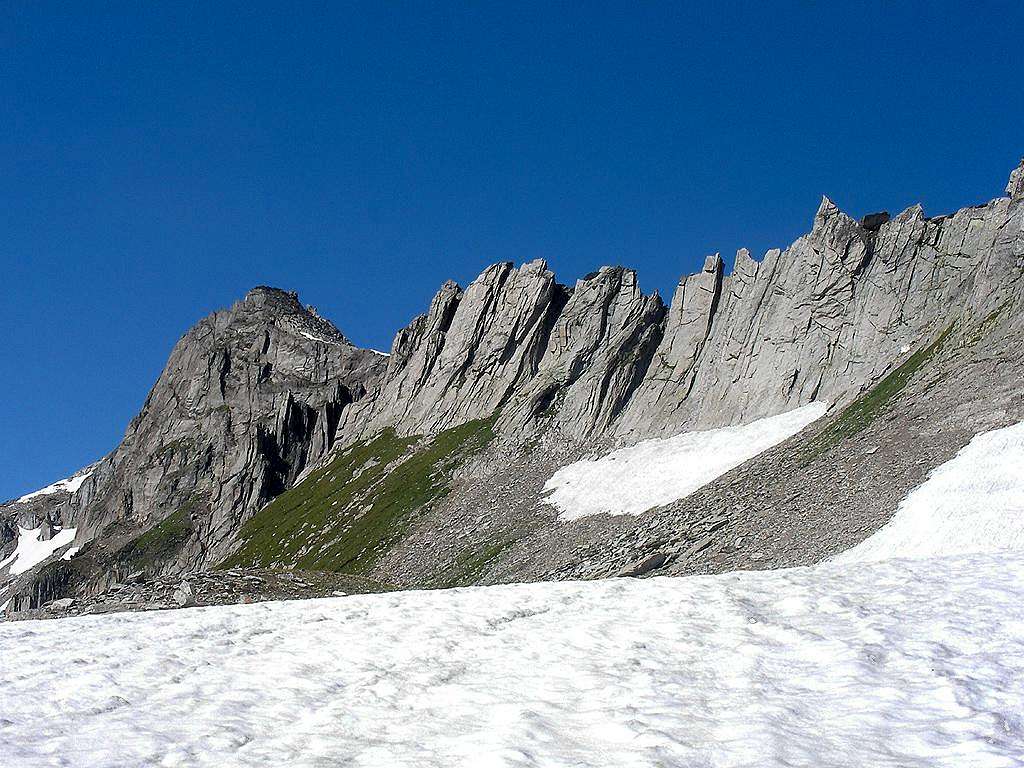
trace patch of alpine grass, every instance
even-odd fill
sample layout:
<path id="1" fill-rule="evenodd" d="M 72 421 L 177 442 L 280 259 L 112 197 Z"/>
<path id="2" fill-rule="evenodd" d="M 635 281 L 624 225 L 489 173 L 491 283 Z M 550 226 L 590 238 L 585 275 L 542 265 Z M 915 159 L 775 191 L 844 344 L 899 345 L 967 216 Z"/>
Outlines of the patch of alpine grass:
<path id="1" fill-rule="evenodd" d="M 367 572 L 380 556 L 403 537 L 415 512 L 447 494 L 454 471 L 493 439 L 493 418 L 473 421 L 445 431 L 425 443 L 417 437 L 399 437 L 388 428 L 372 439 L 352 445 L 306 479 L 268 504 L 241 528 L 239 547 L 220 567 L 251 566 L 297 568 L 359 574 Z"/>
<path id="2" fill-rule="evenodd" d="M 847 407 L 842 413 L 815 438 L 811 447 L 816 454 L 831 446 L 856 434 L 868 427 L 890 402 L 899 395 L 909 382 L 936 354 L 952 331 L 954 326 L 950 325 L 929 345 L 920 349 L 913 354 L 902 364 L 884 378 L 874 387 Z"/>
<path id="3" fill-rule="evenodd" d="M 156 525 L 144 532 L 136 538 L 128 542 L 115 553 L 117 564 L 129 570 L 150 568 L 175 559 L 195 530 L 190 515 L 195 503 L 190 501 Z"/>

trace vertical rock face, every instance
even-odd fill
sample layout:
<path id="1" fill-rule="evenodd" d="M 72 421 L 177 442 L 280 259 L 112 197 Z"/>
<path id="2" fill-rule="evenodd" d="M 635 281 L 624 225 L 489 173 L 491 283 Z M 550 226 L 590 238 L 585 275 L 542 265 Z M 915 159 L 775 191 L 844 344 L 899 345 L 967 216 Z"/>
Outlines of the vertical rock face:
<path id="1" fill-rule="evenodd" d="M 641 380 L 660 337 L 665 309 L 659 297 L 641 294 L 634 271 L 609 266 L 579 281 L 572 291 L 556 283 L 544 261 L 533 261 L 517 269 L 507 262 L 489 267 L 463 292 L 448 282 L 436 296 L 427 315 L 417 318 L 396 336 L 385 383 L 378 394 L 351 411 L 343 432 L 350 438 L 372 435 L 389 426 L 404 434 L 431 433 L 501 412 L 500 428 L 507 434 L 521 436 L 553 421 L 581 438 L 610 424 Z"/>
<path id="2" fill-rule="evenodd" d="M 372 403 L 368 402 L 364 423 L 357 425 L 363 433 L 372 433 L 389 426 L 404 432 L 435 432 L 472 419 L 487 417 L 501 407 L 516 388 L 535 375 L 555 316 L 564 301 L 564 290 L 557 285 L 545 262 L 539 259 L 516 269 L 509 263 L 493 264 L 462 293 L 454 283 L 447 283 L 436 296 L 427 315 L 415 320 L 395 338 L 386 384 Z"/>
<path id="3" fill-rule="evenodd" d="M 784 252 L 770 251 L 749 281 L 728 279 L 723 301 L 716 308 L 713 331 L 700 362 L 684 413 L 691 412 L 672 427 L 742 422 L 811 401 L 819 394 L 820 377 L 834 344 L 834 336 L 852 300 L 855 280 L 867 263 L 871 248 L 867 232 L 825 197 L 816 214 L 812 231 Z M 647 425 L 654 425 L 656 410 L 647 416 Z"/>
<path id="4" fill-rule="evenodd" d="M 759 264 L 744 251 L 738 252 L 734 272 L 723 279 L 718 300 L 688 303 L 690 277 L 681 283 L 667 321 L 664 339 L 639 390 L 615 428 L 623 438 L 672 434 L 688 428 L 739 423 L 787 410 L 817 399 L 836 401 L 848 398 L 964 315 L 982 318 L 1019 294 L 1024 246 L 1022 202 L 1003 198 L 944 217 L 926 219 L 919 205 L 912 207 L 872 231 L 842 213 L 826 197 L 819 209 L 811 232 L 784 251 L 770 250 Z M 695 279 L 711 283 L 707 266 Z"/>
<path id="5" fill-rule="evenodd" d="M 823 197 L 810 232 L 785 250 L 771 249 L 759 263 L 741 248 L 728 276 L 719 255 L 709 256 L 700 272 L 682 278 L 667 311 L 657 296 L 643 296 L 632 271 L 609 266 L 579 281 L 572 290 L 559 286 L 542 261 L 515 269 L 508 263 L 490 267 L 464 291 L 446 283 L 426 314 L 398 334 L 382 391 L 351 410 L 344 431 L 347 440 L 391 426 L 406 434 L 434 432 L 501 410 L 498 429 L 512 439 L 552 427 L 581 440 L 600 433 L 625 441 L 747 421 L 785 411 L 818 399 L 834 402 L 851 397 L 966 313 L 986 315 L 1020 289 L 1022 169 L 1013 173 L 1006 198 L 929 220 L 916 205 L 891 218 L 888 213 L 869 214 L 859 223 Z"/>
<path id="6" fill-rule="evenodd" d="M 582 438 L 607 427 L 622 409 L 645 372 L 662 333 L 661 324 L 666 309 L 659 297 L 642 295 L 634 271 L 616 267 L 606 267 L 577 282 L 569 300 L 555 322 L 533 379 L 515 395 L 500 423 L 506 430 L 521 433 L 529 431 L 538 419 L 550 418 L 562 429 Z"/>
<path id="7" fill-rule="evenodd" d="M 626 433 L 646 428 L 651 413 L 659 412 L 667 425 L 675 418 L 674 411 L 685 401 L 693 385 L 697 362 L 709 336 L 723 287 L 723 263 L 719 254 L 706 258 L 703 270 L 697 274 L 683 277 L 677 286 L 669 311 L 663 338 L 640 385 L 620 423 L 619 430 Z M 745 250 L 737 254 L 736 274 L 751 267 L 755 273 L 757 266 Z"/>
<path id="8" fill-rule="evenodd" d="M 376 386 L 384 365 L 381 356 L 353 347 L 335 327 L 301 305 L 294 293 L 259 287 L 226 312 L 217 312 L 193 328 L 174 348 L 167 365 L 119 447 L 90 479 L 97 500 L 86 506 L 78 523 L 85 534 L 93 533 L 120 517 L 160 517 L 187 508 L 195 526 L 195 546 L 185 557 L 214 558 L 238 525 L 268 500 L 289 486 L 305 466 L 332 446 L 342 410 Z"/>
<path id="9" fill-rule="evenodd" d="M 664 434 L 690 427 L 742 422 L 811 401 L 819 394 L 819 379 L 834 344 L 833 338 L 854 295 L 854 281 L 862 271 L 870 255 L 869 234 L 825 197 L 816 214 L 812 231 L 784 252 L 770 251 L 759 265 L 752 262 L 746 252 L 738 253 L 735 273 L 723 280 L 720 300 L 708 304 L 710 333 L 700 342 L 700 358 L 687 366 L 688 387 L 659 387 L 657 380 L 646 379 L 644 389 L 660 391 L 656 402 L 638 402 L 619 429 Z M 683 307 L 670 321 L 670 334 L 685 333 L 693 317 Z"/>

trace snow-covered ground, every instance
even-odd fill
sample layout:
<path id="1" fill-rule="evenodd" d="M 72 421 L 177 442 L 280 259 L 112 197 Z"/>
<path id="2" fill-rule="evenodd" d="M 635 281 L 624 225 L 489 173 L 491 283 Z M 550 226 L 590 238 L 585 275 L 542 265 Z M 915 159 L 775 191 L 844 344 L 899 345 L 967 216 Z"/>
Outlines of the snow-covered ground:
<path id="1" fill-rule="evenodd" d="M 534 584 L 0 624 L 0 753 L 4 766 L 379 766 L 383 768 L 438 766 L 769 766 L 1010 768 L 1024 761 L 1024 557 L 977 555 L 935 562 L 909 560 L 694 578 Z"/>
<path id="2" fill-rule="evenodd" d="M 59 492 L 64 492 L 73 494 L 77 492 L 81 486 L 88 478 L 92 473 L 92 468 L 89 467 L 70 477 L 58 481 L 50 485 L 38 490 L 22 496 L 16 500 L 20 504 L 41 496 L 53 494 Z"/>
<path id="3" fill-rule="evenodd" d="M 837 562 L 880 560 L 893 557 L 927 557 L 940 555 L 1008 551 L 1024 552 L 1024 423 L 978 435 L 950 461 L 935 469 L 924 484 L 915 490 L 902 502 L 892 520 L 863 543 L 835 558 Z"/>
<path id="4" fill-rule="evenodd" d="M 40 540 L 41 528 L 27 529 L 19 527 L 19 535 L 15 551 L 6 558 L 0 560 L 0 572 L 4 572 L 5 567 L 10 569 L 5 571 L 13 576 L 24 572 L 45 560 L 60 548 L 72 542 L 76 534 L 76 528 L 66 528 L 57 530 L 49 540 Z"/>
<path id="5" fill-rule="evenodd" d="M 1008 768 L 1024 766 L 1024 472 L 1024 424 L 979 436 L 905 501 L 892 523 L 845 558 L 809 568 L 685 578 L 529 584 L 0 624 L 0 762 L 5 766 L 377 766 L 389 768 L 443 766 L 648 766 L 889 768 Z"/>
<path id="6" fill-rule="evenodd" d="M 615 451 L 600 459 L 579 461 L 557 471 L 546 484 L 545 490 L 552 491 L 546 500 L 558 509 L 562 518 L 568 520 L 601 513 L 622 514 L 639 514 L 649 509 L 683 498 L 733 468 L 795 434 L 826 413 L 828 404 L 816 402 L 783 414 L 758 420 L 745 425 L 685 433 L 671 438 L 645 440 L 631 447 Z"/>

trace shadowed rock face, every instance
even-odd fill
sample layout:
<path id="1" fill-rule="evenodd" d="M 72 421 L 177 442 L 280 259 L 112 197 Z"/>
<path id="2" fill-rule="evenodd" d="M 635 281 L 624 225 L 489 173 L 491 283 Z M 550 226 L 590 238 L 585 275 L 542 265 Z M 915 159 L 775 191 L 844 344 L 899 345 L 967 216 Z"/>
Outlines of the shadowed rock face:
<path id="1" fill-rule="evenodd" d="M 76 494 L 59 493 L 0 508 L 0 558 L 12 550 L 17 527 L 43 523 L 78 527 L 76 545 L 95 537 L 111 551 L 162 521 L 174 519 L 175 545 L 146 565 L 155 573 L 208 567 L 231 553 L 240 526 L 330 452 L 391 428 L 401 436 L 432 434 L 497 414 L 495 429 L 507 444 L 525 443 L 550 432 L 578 444 L 621 443 L 698 428 L 748 422 L 818 400 L 848 402 L 962 317 L 980 320 L 1021 299 L 1024 253 L 1024 162 L 1010 177 L 1006 197 L 930 220 L 917 205 L 889 219 L 887 213 L 856 221 L 823 198 L 810 231 L 785 250 L 772 249 L 758 262 L 741 249 L 729 275 L 719 255 L 709 256 L 700 272 L 682 278 L 669 305 L 640 291 L 634 271 L 606 266 L 568 288 L 558 284 L 544 261 L 493 264 L 465 289 L 445 282 L 424 314 L 397 333 L 389 357 L 353 347 L 337 329 L 287 292 L 260 286 L 231 308 L 206 317 L 181 339 L 120 446 L 99 462 Z"/>

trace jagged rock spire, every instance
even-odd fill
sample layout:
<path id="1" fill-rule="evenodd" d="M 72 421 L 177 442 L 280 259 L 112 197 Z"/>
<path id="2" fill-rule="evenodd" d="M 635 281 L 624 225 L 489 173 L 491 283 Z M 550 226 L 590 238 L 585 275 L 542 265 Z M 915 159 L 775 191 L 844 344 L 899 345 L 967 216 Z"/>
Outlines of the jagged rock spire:
<path id="1" fill-rule="evenodd" d="M 1024 157 L 1021 162 L 1011 173 L 1005 190 L 1008 196 L 1012 199 L 1017 199 L 1024 198 Z"/>

